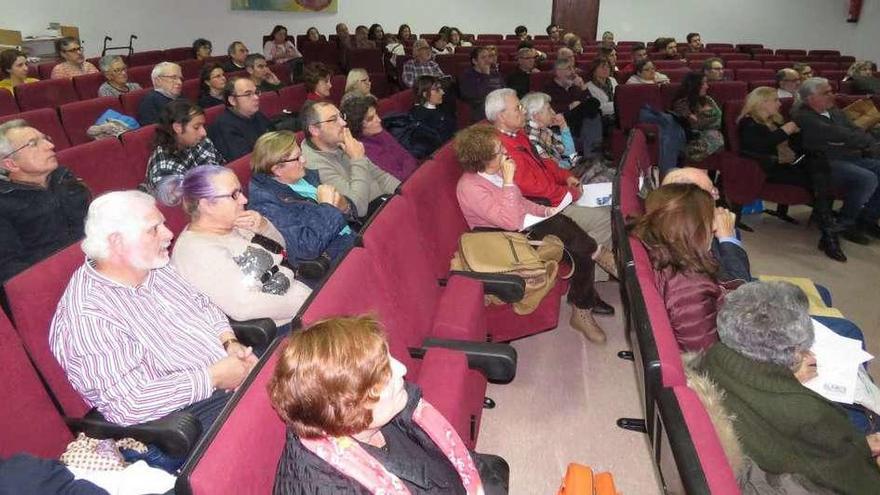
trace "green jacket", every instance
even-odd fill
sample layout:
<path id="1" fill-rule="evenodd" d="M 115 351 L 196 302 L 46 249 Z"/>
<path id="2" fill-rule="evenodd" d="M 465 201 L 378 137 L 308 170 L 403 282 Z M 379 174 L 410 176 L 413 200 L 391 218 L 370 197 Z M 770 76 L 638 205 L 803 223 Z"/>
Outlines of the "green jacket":
<path id="1" fill-rule="evenodd" d="M 771 473 L 799 473 L 815 483 L 845 494 L 860 495 L 875 495 L 880 493 L 880 470 L 872 458 L 865 436 L 854 428 L 843 409 L 800 384 L 791 371 L 781 366 L 758 362 L 738 353 L 721 343 L 716 343 L 707 351 L 702 366 L 709 376 L 725 393 L 723 402 L 727 410 L 735 416 L 734 427 L 745 452 L 760 468 Z"/>

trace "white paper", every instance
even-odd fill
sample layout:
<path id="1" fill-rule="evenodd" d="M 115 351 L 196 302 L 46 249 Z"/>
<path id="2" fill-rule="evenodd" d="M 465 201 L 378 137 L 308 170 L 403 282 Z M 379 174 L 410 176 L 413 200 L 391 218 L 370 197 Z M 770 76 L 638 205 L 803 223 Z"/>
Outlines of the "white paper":
<path id="1" fill-rule="evenodd" d="M 157 493 L 165 493 L 174 487 L 176 477 L 160 469 L 151 467 L 143 461 L 137 461 L 120 471 L 93 471 L 68 467 L 76 479 L 84 479 L 91 482 L 107 491 L 111 495 L 137 495 Z"/>
<path id="2" fill-rule="evenodd" d="M 859 382 L 859 371 L 861 364 L 874 358 L 862 349 L 860 341 L 840 336 L 821 323 L 813 319 L 815 339 L 811 350 L 816 357 L 817 365 L 817 377 L 803 384 L 808 388 L 832 401 L 849 404 L 854 403 Z"/>
<path id="3" fill-rule="evenodd" d="M 523 225 L 521 229 L 522 231 L 532 226 L 553 216 L 561 211 L 566 207 L 572 203 L 573 199 L 571 193 L 568 191 L 559 204 L 554 209 L 554 213 L 546 217 L 535 216 L 527 213 L 524 218 Z"/>
<path id="4" fill-rule="evenodd" d="M 582 194 L 576 204 L 580 206 L 589 207 L 594 207 L 611 206 L 612 202 L 612 192 L 613 188 L 611 182 L 601 182 L 582 185 Z"/>

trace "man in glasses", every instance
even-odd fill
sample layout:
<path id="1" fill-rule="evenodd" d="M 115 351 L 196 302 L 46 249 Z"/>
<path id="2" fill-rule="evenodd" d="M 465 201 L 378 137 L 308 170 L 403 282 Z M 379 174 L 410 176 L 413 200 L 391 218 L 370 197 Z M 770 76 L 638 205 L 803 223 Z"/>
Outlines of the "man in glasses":
<path id="1" fill-rule="evenodd" d="M 779 69 L 775 77 L 777 84 L 777 96 L 780 98 L 792 98 L 797 102 L 799 98 L 798 90 L 801 84 L 801 78 L 796 70 L 789 68 Z"/>
<path id="2" fill-rule="evenodd" d="M 0 282 L 5 281 L 26 268 L 80 239 L 83 234 L 83 224 L 90 197 L 88 189 L 66 168 L 58 166 L 53 144 L 48 137 L 22 120 L 13 120 L 0 126 L 0 166 L 4 174 L 0 184 Z"/>
<path id="3" fill-rule="evenodd" d="M 517 53 L 517 69 L 507 76 L 506 81 L 507 87 L 513 88 L 517 93 L 520 98 L 530 91 L 530 74 L 539 70 L 536 67 L 537 54 L 535 50 L 531 48 L 520 48 Z"/>
<path id="4" fill-rule="evenodd" d="M 209 128 L 208 135 L 220 152 L 228 161 L 232 161 L 251 152 L 257 139 L 266 132 L 274 130 L 273 122 L 260 111 L 260 91 L 251 79 L 247 77 L 234 77 L 228 80 L 224 88 L 224 100 L 226 109 Z"/>
<path id="5" fill-rule="evenodd" d="M 181 98 L 183 79 L 180 66 L 171 62 L 162 62 L 153 67 L 151 74 L 153 89 L 146 94 L 139 104 L 137 120 L 142 126 L 156 123 L 162 111 L 167 104 L 174 100 Z"/>
<path id="6" fill-rule="evenodd" d="M 55 49 L 58 57 L 63 61 L 53 67 L 50 77 L 53 79 L 68 79 L 78 76 L 88 74 L 97 73 L 98 69 L 91 63 L 85 60 L 83 50 L 79 40 L 71 37 L 65 37 L 55 41 Z"/>
<path id="7" fill-rule="evenodd" d="M 366 157 L 364 145 L 353 137 L 347 126 L 345 116 L 334 104 L 324 101 L 308 101 L 301 111 L 300 118 L 307 138 L 302 145 L 302 152 L 309 169 L 318 171 L 321 184 L 333 185 L 339 193 L 348 198 L 355 209 L 357 217 L 367 217 L 373 208 L 381 204 L 380 197 L 394 193 L 400 182 L 397 178 L 379 168 Z"/>

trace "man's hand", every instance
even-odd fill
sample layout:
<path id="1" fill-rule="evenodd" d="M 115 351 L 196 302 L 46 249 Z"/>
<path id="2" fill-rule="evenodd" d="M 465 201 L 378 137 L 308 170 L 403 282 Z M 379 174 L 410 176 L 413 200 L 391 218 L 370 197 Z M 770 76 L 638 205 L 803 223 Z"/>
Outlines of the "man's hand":
<path id="1" fill-rule="evenodd" d="M 713 229 L 713 233 L 716 238 L 731 237 L 735 237 L 735 231 L 736 215 L 725 208 L 721 207 L 716 207 L 714 212 Z"/>
<path id="2" fill-rule="evenodd" d="M 351 206 L 347 198 L 343 195 L 337 191 L 335 191 L 334 198 L 334 206 L 343 213 L 346 214 L 351 211 Z"/>
<path id="3" fill-rule="evenodd" d="M 866 439 L 872 454 L 875 457 L 880 456 L 880 433 L 872 433 L 874 434 L 867 435 Z"/>
<path id="4" fill-rule="evenodd" d="M 580 181 L 577 177 L 573 176 L 569 176 L 566 180 L 567 185 L 572 188 L 578 188 L 582 185 Z"/>
<path id="5" fill-rule="evenodd" d="M 586 84 L 582 77 L 580 75 L 576 75 L 574 79 L 572 81 L 573 85 L 577 87 L 582 90 L 586 89 Z"/>
<path id="6" fill-rule="evenodd" d="M 243 381 L 254 364 L 246 359 L 242 359 L 236 356 L 226 356 L 209 367 L 209 374 L 211 378 L 212 386 L 217 389 L 221 389 L 229 391 L 235 390 Z M 230 347 L 234 347 L 233 343 Z"/>
<path id="7" fill-rule="evenodd" d="M 233 223 L 234 227 L 256 233 L 263 231 L 267 223 L 266 219 L 258 212 L 251 210 L 245 210 L 237 216 Z"/>
<path id="8" fill-rule="evenodd" d="M 333 205 L 335 206 L 335 197 L 337 193 L 335 187 L 326 184 L 322 184 L 316 187 L 316 199 L 318 203 L 323 203 Z"/>
<path id="9" fill-rule="evenodd" d="M 801 360 L 794 372 L 794 374 L 800 383 L 805 383 L 818 376 L 816 360 L 815 356 L 811 351 L 807 351 L 801 354 Z"/>
<path id="10" fill-rule="evenodd" d="M 365 155 L 365 149 L 363 144 L 352 136 L 350 131 L 347 127 L 343 129 L 343 140 L 340 146 L 348 157 L 352 160 L 362 159 Z"/>
<path id="11" fill-rule="evenodd" d="M 232 342 L 227 345 L 227 355 L 233 357 L 240 359 L 247 362 L 252 366 L 257 362 L 257 358 L 251 347 L 247 347 L 238 342 Z"/>
<path id="12" fill-rule="evenodd" d="M 799 132 L 800 128 L 799 127 L 795 122 L 791 121 L 786 123 L 781 127 L 784 132 L 789 135 Z"/>
<path id="13" fill-rule="evenodd" d="M 503 180 L 503 184 L 508 185 L 514 184 L 514 178 L 516 169 L 516 165 L 514 161 L 505 155 L 502 159 L 501 168 L 501 172 Z"/>
<path id="14" fill-rule="evenodd" d="M 268 70 L 265 79 L 268 82 L 273 85 L 278 85 L 281 83 L 279 78 L 270 70 Z"/>

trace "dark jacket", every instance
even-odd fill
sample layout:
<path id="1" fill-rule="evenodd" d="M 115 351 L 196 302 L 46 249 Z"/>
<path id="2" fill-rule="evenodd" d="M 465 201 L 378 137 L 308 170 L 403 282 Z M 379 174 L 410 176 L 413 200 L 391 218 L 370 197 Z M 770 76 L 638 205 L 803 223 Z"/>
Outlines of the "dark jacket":
<path id="1" fill-rule="evenodd" d="M 84 221 L 91 197 L 87 187 L 66 168 L 59 167 L 48 176 L 48 188 L 0 180 L 0 281 L 5 281 L 26 268 L 81 239 L 84 233 Z"/>
<path id="2" fill-rule="evenodd" d="M 257 173 L 252 176 L 249 186 L 249 207 L 265 216 L 277 228 L 284 238 L 289 259 L 294 262 L 314 259 L 326 252 L 332 260 L 336 260 L 354 244 L 354 234 L 338 235 L 347 224 L 346 216 L 332 205 L 318 203 L 310 198 L 303 197 L 295 192 L 287 185 L 281 183 L 266 174 Z M 319 185 L 318 172 L 311 170 L 306 170 L 305 180 L 315 186 Z"/>
<path id="3" fill-rule="evenodd" d="M 880 94 L 880 78 L 869 76 L 852 76 L 851 81 L 854 94 L 859 94 L 876 95 Z"/>
<path id="4" fill-rule="evenodd" d="M 223 64 L 223 69 L 226 73 L 243 71 L 247 69 L 243 66 L 241 67 L 237 66 L 231 59 L 229 60 Z"/>
<path id="5" fill-rule="evenodd" d="M 204 93 L 199 96 L 198 104 L 202 109 L 206 109 L 215 106 L 224 104 L 224 100 L 213 97 L 210 93 Z"/>
<path id="6" fill-rule="evenodd" d="M 455 118 L 441 108 L 430 109 L 422 105 L 416 105 L 410 110 L 409 114 L 414 120 L 436 132 L 439 135 L 437 148 L 438 147 L 453 137 L 457 129 L 457 122 Z M 426 156 L 436 151 L 436 148 L 427 152 Z"/>
<path id="7" fill-rule="evenodd" d="M 717 239 L 713 239 L 712 248 L 713 254 L 718 261 L 720 268 L 718 274 L 718 279 L 722 282 L 728 282 L 736 280 L 741 280 L 747 282 L 752 280 L 750 272 L 750 262 L 746 251 L 737 244 L 730 242 L 720 243 Z"/>
<path id="8" fill-rule="evenodd" d="M 76 479 L 69 469 L 58 460 L 37 458 L 28 454 L 17 454 L 7 459 L 0 461 L 0 495 L 107 495 L 107 491 L 84 479 Z"/>
<path id="9" fill-rule="evenodd" d="M 821 115 L 805 104 L 799 106 L 793 113 L 793 119 L 801 129 L 802 140 L 805 151 L 823 152 L 829 160 L 842 160 L 853 159 L 862 157 L 864 153 L 877 145 L 875 141 L 869 134 L 855 126 L 849 119 L 842 110 L 835 107 L 829 110 L 830 118 Z"/>
<path id="10" fill-rule="evenodd" d="M 530 74 L 527 73 L 517 68 L 506 78 L 506 86 L 513 89 L 516 91 L 518 97 L 521 98 L 530 91 Z"/>
<path id="11" fill-rule="evenodd" d="M 718 342 L 707 352 L 701 365 L 715 384 L 724 392 L 723 403 L 727 411 L 734 417 L 733 425 L 745 454 L 767 473 L 799 473 L 817 484 L 847 495 L 877 494 L 880 490 L 880 470 L 874 462 L 864 435 L 853 427 L 843 409 L 800 384 L 790 370 L 778 365 L 755 361 Z"/>
<path id="12" fill-rule="evenodd" d="M 220 152 L 228 161 L 232 161 L 251 152 L 257 139 L 266 132 L 274 130 L 272 123 L 261 111 L 250 118 L 245 118 L 233 112 L 230 108 L 226 108 L 216 121 L 209 126 L 208 133 L 211 140 Z"/>
<path id="13" fill-rule="evenodd" d="M 139 123 L 143 126 L 156 123 L 164 107 L 173 100 L 154 89 L 145 94 L 139 104 L 137 119 Z"/>
<path id="14" fill-rule="evenodd" d="M 344 475 L 303 446 L 295 435 L 288 429 L 286 444 L 277 468 L 274 490 L 274 495 L 335 495 L 339 494 L 364 495 L 370 493 L 362 485 Z M 407 435 L 420 446 L 438 463 L 449 462 L 441 451 L 421 428 L 413 422 L 412 416 L 422 392 L 414 385 L 407 382 L 406 386 L 409 396 L 406 407 L 386 427 L 395 427 Z M 402 479 L 411 493 L 454 493 L 450 487 L 443 488 L 435 486 L 430 468 L 421 470 L 407 470 L 406 474 L 401 474 L 397 466 L 389 466 L 385 467 Z M 458 492 L 465 493 L 462 486 Z"/>
<path id="15" fill-rule="evenodd" d="M 484 104 L 486 96 L 494 90 L 505 87 L 505 82 L 500 73 L 491 71 L 487 74 L 477 72 L 472 66 L 462 73 L 459 79 L 459 92 L 462 98 L 470 104 L 472 111 L 472 121 L 476 122 L 485 119 L 485 111 Z"/>

